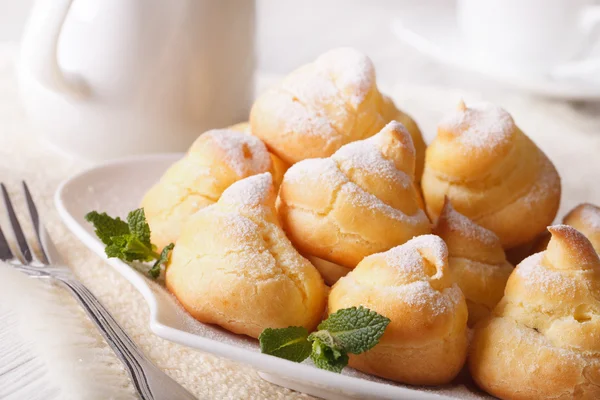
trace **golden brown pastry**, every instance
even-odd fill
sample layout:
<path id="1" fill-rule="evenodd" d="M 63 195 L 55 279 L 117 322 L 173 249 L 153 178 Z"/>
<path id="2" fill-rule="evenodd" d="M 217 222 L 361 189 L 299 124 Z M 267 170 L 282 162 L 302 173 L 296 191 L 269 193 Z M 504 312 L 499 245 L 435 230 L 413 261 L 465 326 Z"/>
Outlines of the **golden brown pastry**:
<path id="1" fill-rule="evenodd" d="M 270 154 L 264 144 L 257 137 L 230 130 L 212 130 L 203 134 L 193 143 L 185 157 L 173 164 L 143 198 L 142 203 L 152 234 L 152 242 L 161 248 L 177 240 L 183 222 L 198 210 L 217 201 L 224 190 L 236 181 L 255 174 L 266 172 L 272 172 L 279 183 L 284 172 L 275 156 Z"/>
<path id="2" fill-rule="evenodd" d="M 587 237 L 595 248 L 596 252 L 600 253 L 600 208 L 594 205 L 587 203 L 583 203 L 571 210 L 563 219 L 563 224 L 571 226 L 577 229 Z M 528 256 L 546 249 L 551 237 L 550 233 L 547 231 L 541 234 L 531 243 L 522 249 L 511 249 L 512 256 L 516 258 L 520 256 L 519 262 Z M 515 250 L 520 250 L 516 255 Z"/>
<path id="3" fill-rule="evenodd" d="M 550 238 L 550 235 L 548 231 L 544 231 L 531 241 L 522 245 L 505 250 L 507 260 L 513 265 L 517 265 L 526 258 L 531 255 L 538 252 L 545 250 L 546 247 Z"/>
<path id="4" fill-rule="evenodd" d="M 272 151 L 290 165 L 308 158 L 328 157 L 343 145 L 353 141 L 367 138 L 378 132 L 390 121 L 397 120 L 404 124 L 411 134 L 417 153 L 417 178 L 421 176 L 425 147 L 419 128 L 411 118 L 397 109 L 391 100 L 380 93 L 376 85 L 375 71 L 371 60 L 365 55 L 351 48 L 338 48 L 330 51 L 322 55 L 313 62 L 301 67 L 290 74 L 277 86 L 260 96 L 252 107 L 250 119 L 252 133 L 262 139 Z"/>
<path id="5" fill-rule="evenodd" d="M 250 125 L 248 121 L 244 122 L 241 122 L 231 126 L 226 129 L 228 129 L 241 132 L 244 133 L 251 134 L 251 132 Z"/>
<path id="6" fill-rule="evenodd" d="M 420 184 L 424 168 L 426 145 L 420 130 L 413 118 L 396 107 L 392 99 L 382 94 L 384 104 L 383 113 L 384 120 L 387 122 L 392 121 L 400 122 L 407 130 L 410 133 L 416 153 L 415 176 L 415 181 Z"/>
<path id="7" fill-rule="evenodd" d="M 311 159 L 302 161 L 292 166 L 286 173 L 280 189 L 278 207 L 284 230 L 301 253 L 322 259 L 352 269 L 367 255 L 386 250 L 403 243 L 415 236 L 431 232 L 431 225 L 425 213 L 419 206 L 419 195 L 414 182 L 414 171 L 415 153 L 410 135 L 400 123 L 391 122 L 377 134 L 368 139 L 347 144 L 329 158 Z"/>
<path id="8" fill-rule="evenodd" d="M 282 179 L 285 172 L 289 166 L 281 159 L 272 153 L 270 154 L 273 165 L 272 171 L 271 172 L 274 178 L 275 183 L 278 186 Z M 229 127 L 228 129 L 241 132 L 252 135 L 249 122 L 242 122 Z"/>
<path id="9" fill-rule="evenodd" d="M 504 251 L 498 238 L 494 233 L 476 224 L 466 217 L 454 210 L 447 199 L 432 232 L 443 239 L 447 245 L 449 254 L 449 270 L 452 277 L 465 295 L 469 315 L 468 326 L 473 327 L 477 322 L 490 313 L 503 296 L 506 283 L 514 268 L 506 259 Z"/>
<path id="10" fill-rule="evenodd" d="M 563 222 L 565 224 L 574 227 L 587 237 L 592 244 L 597 253 L 600 253 L 600 208 L 592 204 L 584 203 L 579 205 L 572 210 L 564 217 Z"/>
<path id="11" fill-rule="evenodd" d="M 323 259 L 314 256 L 306 255 L 306 257 L 315 267 L 319 272 L 327 285 L 331 286 L 337 282 L 340 278 L 348 274 L 351 270 L 345 267 Z"/>
<path id="12" fill-rule="evenodd" d="M 506 249 L 518 246 L 531 241 L 552 222 L 558 209 L 560 198 L 560 179 L 556 170 L 548 158 L 515 124 L 511 116 L 501 108 L 488 103 L 472 104 L 467 107 L 462 102 L 456 111 L 444 118 L 438 127 L 438 136 L 427 149 L 425 169 L 422 181 L 422 188 L 428 213 L 433 220 L 440 214 L 445 196 L 449 198 L 456 210 L 497 235 Z"/>
<path id="13" fill-rule="evenodd" d="M 291 326 L 303 326 L 311 332 L 321 320 L 326 303 L 326 287 L 316 269 L 294 249 L 279 225 L 275 209 L 275 192 L 269 172 L 247 178 L 233 184 L 224 191 L 218 202 L 201 210 L 189 218 L 174 249 L 166 274 L 167 288 L 174 294 L 189 313 L 201 322 L 217 324 L 235 333 L 256 337 L 266 328 L 281 328 Z"/>
<path id="14" fill-rule="evenodd" d="M 529 400 L 538 399 L 600 399 L 600 260 L 589 240 L 574 228 L 564 225 L 558 225 L 547 228 L 553 235 L 546 251 L 532 255 L 519 264 L 509 279 L 505 291 L 505 295 L 492 314 L 477 325 L 471 346 L 469 361 L 470 371 L 477 384 L 486 391 L 503 399 Z"/>
<path id="15" fill-rule="evenodd" d="M 391 320 L 379 343 L 372 349 L 360 355 L 350 355 L 349 365 L 361 371 L 408 384 L 421 385 L 438 385 L 450 382 L 460 371 L 465 361 L 467 349 L 467 308 L 463 294 L 453 280 L 448 270 L 447 247 L 438 236 L 424 234 L 386 252 L 372 255 L 366 258 L 352 271 L 333 286 L 328 301 L 329 313 L 349 307 L 362 305 L 385 316 Z"/>

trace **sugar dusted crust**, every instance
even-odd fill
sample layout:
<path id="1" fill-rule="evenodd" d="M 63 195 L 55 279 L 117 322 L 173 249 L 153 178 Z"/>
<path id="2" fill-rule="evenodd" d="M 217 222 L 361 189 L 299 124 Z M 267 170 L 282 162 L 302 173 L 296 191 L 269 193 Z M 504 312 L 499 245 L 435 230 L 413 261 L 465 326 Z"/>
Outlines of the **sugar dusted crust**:
<path id="1" fill-rule="evenodd" d="M 229 130 L 213 130 L 204 134 L 208 140 L 212 140 L 215 144 L 224 154 L 224 162 L 228 164 L 240 178 L 268 171 L 271 166 L 271 162 L 269 154 L 264 143 L 254 136 L 240 132 Z"/>
<path id="2" fill-rule="evenodd" d="M 291 326 L 304 326 L 310 331 L 315 328 L 321 319 L 326 304 L 326 287 L 316 268 L 296 251 L 279 226 L 274 207 L 275 193 L 270 173 L 249 177 L 234 184 L 224 191 L 218 202 L 196 213 L 185 225 L 166 273 L 167 288 L 173 293 L 192 316 L 202 322 L 217 324 L 235 333 L 256 337 L 266 328 L 281 328 Z"/>
<path id="3" fill-rule="evenodd" d="M 438 236 L 424 234 L 386 252 L 372 255 L 366 258 L 352 271 L 333 286 L 329 299 L 329 313 L 348 307 L 362 305 L 388 317 L 391 321 L 378 345 L 364 354 L 350 356 L 350 366 L 365 372 L 401 382 L 419 385 L 439 385 L 451 381 L 461 369 L 466 358 L 467 344 L 467 309 L 463 293 L 454 283 L 448 271 L 448 254 L 446 246 Z"/>
<path id="4" fill-rule="evenodd" d="M 286 233 L 301 252 L 351 269 L 367 255 L 386 250 L 394 246 L 405 242 L 414 236 L 430 232 L 430 222 L 420 206 L 420 199 L 414 181 L 414 170 L 415 152 L 410 136 L 401 124 L 392 122 L 376 135 L 368 139 L 351 143 L 341 148 L 329 158 L 303 160 L 286 171 L 279 194 L 278 211 Z"/>
<path id="5" fill-rule="evenodd" d="M 476 326 L 469 357 L 470 371 L 475 380 L 484 390 L 499 397 L 524 400 L 544 398 L 553 399 L 595 399 L 600 397 L 600 342 L 597 337 L 600 330 L 600 261 L 590 242 L 578 231 L 566 224 L 549 227 L 552 237 L 546 251 L 531 256 L 523 261 L 509 278 L 504 297 L 491 315 Z"/>
<path id="6" fill-rule="evenodd" d="M 445 196 L 449 198 L 457 211 L 498 235 L 504 248 L 511 248 L 530 242 L 552 222 L 558 210 L 561 191 L 560 178 L 554 166 L 546 156 L 516 125 L 508 113 L 498 107 L 488 104 L 480 104 L 461 108 L 450 115 L 439 125 L 437 137 L 427 150 L 425 170 L 422 181 L 422 186 L 428 213 L 434 220 L 440 214 Z"/>
<path id="7" fill-rule="evenodd" d="M 600 208 L 592 204 L 585 203 L 579 205 L 569 212 L 563 219 L 563 223 L 572 226 L 577 229 L 589 239 L 597 253 L 600 253 Z"/>
<path id="8" fill-rule="evenodd" d="M 376 85 L 375 71 L 371 60 L 365 55 L 351 48 L 339 48 L 327 52 L 311 63 L 301 67 L 289 75 L 278 85 L 260 96 L 252 107 L 250 119 L 252 133 L 262 139 L 273 152 L 290 165 L 308 158 L 328 157 L 345 144 L 370 137 L 381 130 L 389 121 L 396 120 L 406 125 L 413 139 L 417 152 L 417 180 L 420 179 L 423 164 L 425 145 L 418 126 L 409 116 L 397 109 L 391 100 L 380 93 Z"/>
<path id="9" fill-rule="evenodd" d="M 145 195 L 141 204 L 145 211 L 152 233 L 152 241 L 160 248 L 177 240 L 185 220 L 199 210 L 217 201 L 223 191 L 233 183 L 246 177 L 260 173 L 271 172 L 275 175 L 281 175 L 276 169 L 271 155 L 262 141 L 251 135 L 228 129 L 220 129 L 206 132 L 193 143 L 185 157 L 171 166 L 160 179 Z"/>
<path id="10" fill-rule="evenodd" d="M 438 125 L 439 130 L 446 132 L 450 135 L 454 135 L 456 140 L 462 145 L 468 148 L 484 148 L 493 149 L 508 144 L 515 129 L 515 124 L 510 114 L 498 106 L 488 103 L 478 103 L 470 104 L 468 107 L 462 102 L 456 112 L 447 115 Z"/>
<path id="11" fill-rule="evenodd" d="M 503 296 L 505 285 L 510 275 L 513 271 L 513 267 L 507 260 L 499 238 L 492 232 L 478 225 L 470 219 L 454 210 L 449 200 L 446 199 L 442 212 L 433 229 L 433 233 L 440 236 L 447 244 L 449 252 L 449 271 L 465 295 L 469 312 L 468 327 L 473 327 L 477 322 L 489 314 Z"/>

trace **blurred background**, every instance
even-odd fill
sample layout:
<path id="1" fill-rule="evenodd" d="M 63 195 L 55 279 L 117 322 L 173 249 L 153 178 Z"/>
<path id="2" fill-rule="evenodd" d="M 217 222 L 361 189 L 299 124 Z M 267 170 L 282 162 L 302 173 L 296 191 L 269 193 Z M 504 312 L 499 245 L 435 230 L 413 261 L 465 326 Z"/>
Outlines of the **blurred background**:
<path id="1" fill-rule="evenodd" d="M 0 0 L 0 54 L 16 66 L 21 101 L 35 129 L 59 147 L 95 160 L 109 157 L 105 153 L 93 154 L 112 132 L 122 129 L 134 133 L 117 136 L 122 150 L 119 154 L 110 146 L 111 156 L 131 154 L 142 134 L 157 146 L 137 150 L 144 152 L 184 150 L 199 131 L 246 120 L 253 95 L 249 89 L 252 73 L 256 77 L 258 91 L 330 49 L 349 45 L 367 54 L 376 66 L 378 86 L 419 118 L 424 108 L 437 113 L 435 101 L 417 104 L 429 87 L 434 98 L 441 89 L 451 96 L 484 99 L 511 106 L 510 112 L 518 112 L 519 104 L 526 102 L 522 109 L 551 107 L 563 120 L 582 125 L 582 130 L 598 130 L 600 110 L 600 7 L 597 0 L 303 0 L 238 0 L 189 2 L 88 0 Z M 87 91 L 103 103 L 74 103 L 66 92 L 57 96 L 56 80 L 63 74 L 63 88 Z M 421 122 L 428 140 L 435 134 L 435 118 L 425 113 Z M 160 140 L 164 130 L 182 131 L 181 142 Z M 164 117 L 142 125 L 140 121 L 160 110 Z M 83 123 L 87 131 L 87 142 L 77 136 Z M 29 29 L 24 27 L 32 9 L 36 11 Z M 66 99 L 73 109 L 59 106 Z M 75 87 L 79 80 L 89 87 Z M 61 12 L 67 14 L 61 27 Z M 73 118 L 75 108 L 81 117 Z"/>
<path id="2" fill-rule="evenodd" d="M 296 67 L 313 59 L 331 48 L 339 46 L 352 46 L 368 54 L 376 64 L 378 76 L 382 87 L 399 81 L 460 87 L 466 86 L 481 89 L 483 85 L 494 87 L 493 83 L 479 77 L 446 67 L 424 55 L 394 36 L 391 27 L 393 20 L 401 15 L 408 19 L 413 15 L 438 15 L 440 21 L 445 21 L 456 5 L 454 0 L 302 0 L 257 0 L 257 69 L 264 73 L 286 74 Z M 16 43 L 20 39 L 26 19 L 34 0 L 0 0 L 0 43 Z"/>

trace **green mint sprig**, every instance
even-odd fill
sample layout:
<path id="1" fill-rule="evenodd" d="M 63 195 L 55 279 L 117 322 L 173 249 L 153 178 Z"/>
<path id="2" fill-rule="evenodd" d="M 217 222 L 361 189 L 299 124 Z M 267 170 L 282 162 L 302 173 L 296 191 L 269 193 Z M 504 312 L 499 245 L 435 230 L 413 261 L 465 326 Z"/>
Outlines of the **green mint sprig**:
<path id="1" fill-rule="evenodd" d="M 302 327 L 287 327 L 289 328 L 278 329 L 266 328 L 259 337 L 260 349 L 262 353 L 273 355 L 278 357 L 297 362 L 301 362 L 311 355 L 311 344 L 307 339 L 309 334 L 306 328 Z"/>
<path id="2" fill-rule="evenodd" d="M 317 330 L 309 335 L 307 330 L 302 327 L 292 327 L 276 329 L 268 328 L 263 331 L 259 337 L 261 352 L 300 363 L 310 356 L 314 364 L 319 368 L 339 373 L 348 363 L 348 353 L 359 354 L 374 347 L 379 341 L 390 321 L 389 319 L 364 307 L 360 306 L 342 309 L 332 314 L 318 326 Z"/>
<path id="3" fill-rule="evenodd" d="M 150 228 L 147 222 L 143 208 L 139 208 L 129 213 L 125 222 L 118 217 L 114 218 L 103 212 L 92 211 L 85 215 L 86 220 L 94 225 L 95 233 L 105 246 L 105 253 L 110 258 L 118 258 L 129 263 L 135 261 L 147 262 L 155 260 L 153 266 L 148 270 L 148 274 L 155 279 L 160 276 L 161 266 L 168 261 L 169 254 L 174 246 L 172 243 L 163 248 L 159 254 L 156 250 L 156 246 L 152 244 L 150 239 L 151 235 Z"/>

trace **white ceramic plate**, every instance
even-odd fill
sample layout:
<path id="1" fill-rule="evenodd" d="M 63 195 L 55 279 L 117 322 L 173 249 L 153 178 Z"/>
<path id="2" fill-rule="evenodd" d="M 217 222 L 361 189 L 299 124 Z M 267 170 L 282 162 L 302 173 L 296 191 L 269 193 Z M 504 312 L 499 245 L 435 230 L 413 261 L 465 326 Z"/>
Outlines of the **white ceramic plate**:
<path id="1" fill-rule="evenodd" d="M 233 334 L 218 327 L 201 323 L 190 317 L 163 286 L 147 278 L 141 273 L 117 259 L 106 259 L 108 263 L 136 287 L 147 301 L 150 311 L 150 328 L 156 335 L 171 341 L 253 366 L 259 371 L 260 376 L 270 382 L 313 395 L 329 399 L 341 399 L 351 397 L 389 399 L 420 399 L 483 398 L 487 397 L 468 384 L 459 383 L 431 389 L 404 386 L 369 376 L 346 367 L 342 375 L 318 369 L 308 361 L 300 364 L 259 353 L 258 341 L 247 337 Z M 59 187 L 55 199 L 58 212 L 68 227 L 84 244 L 101 257 L 105 257 L 103 244 L 95 237 L 91 225 L 84 220 L 84 215 L 91 210 L 105 211 L 111 215 L 126 216 L 127 212 L 137 208 L 144 193 L 181 154 L 139 156 L 105 163 L 71 177 Z"/>

